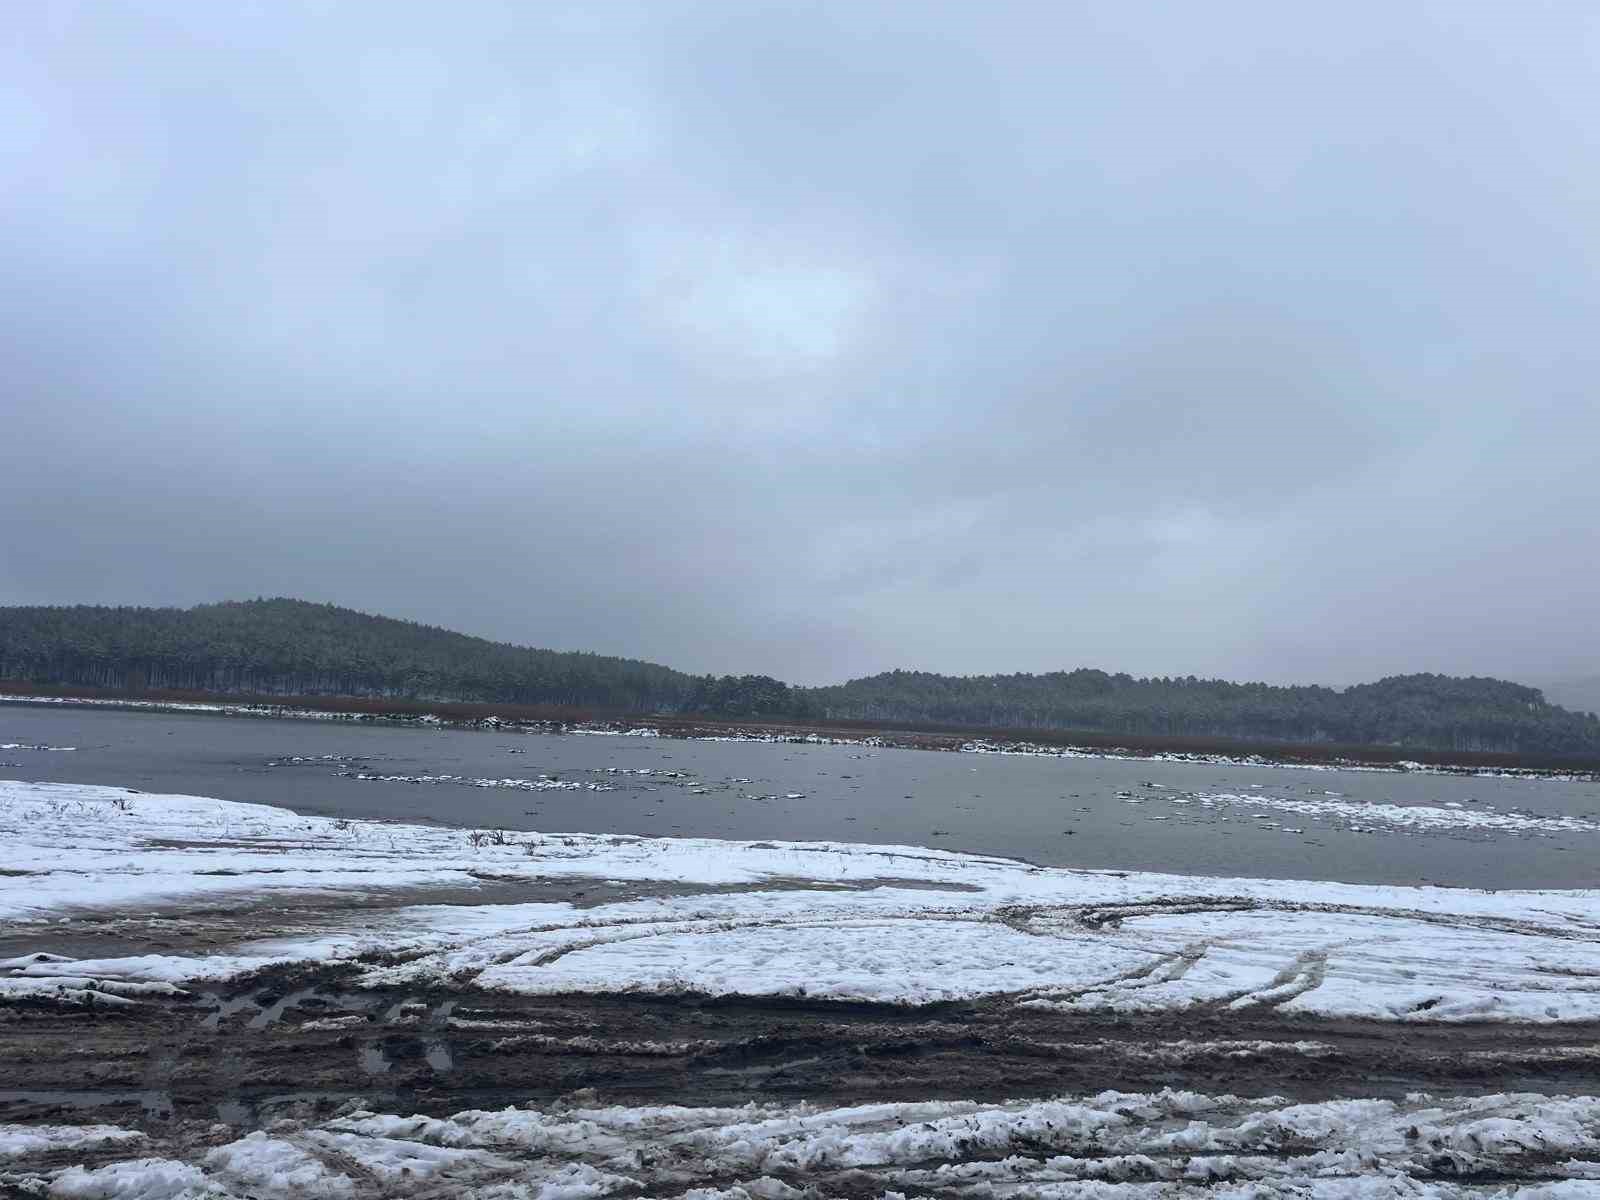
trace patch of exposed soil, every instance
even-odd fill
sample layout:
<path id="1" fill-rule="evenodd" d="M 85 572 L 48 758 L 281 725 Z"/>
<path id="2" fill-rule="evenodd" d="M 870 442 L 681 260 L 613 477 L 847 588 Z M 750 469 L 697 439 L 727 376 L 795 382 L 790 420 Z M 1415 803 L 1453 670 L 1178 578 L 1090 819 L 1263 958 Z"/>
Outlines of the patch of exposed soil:
<path id="1" fill-rule="evenodd" d="M 0 1009 L 1 1121 L 101 1120 L 149 1128 L 219 1120 L 246 1127 L 281 1116 L 323 1116 L 356 1099 L 385 1110 L 442 1115 L 466 1109 L 549 1103 L 578 1091 L 601 1103 L 706 1105 L 804 1099 L 826 1104 L 963 1097 L 989 1099 L 1170 1087 L 1312 1100 L 1348 1095 L 1399 1097 L 1414 1090 L 1453 1095 L 1505 1091 L 1600 1092 L 1600 1026 L 1406 1025 L 1296 1017 L 1272 1009 L 1130 1016 L 1029 1011 L 991 1000 L 920 1007 L 794 1001 L 621 995 L 524 998 L 480 991 L 354 991 L 345 986 L 351 967 L 270 968 L 221 990 L 129 1009 L 70 1011 L 43 1005 Z"/>

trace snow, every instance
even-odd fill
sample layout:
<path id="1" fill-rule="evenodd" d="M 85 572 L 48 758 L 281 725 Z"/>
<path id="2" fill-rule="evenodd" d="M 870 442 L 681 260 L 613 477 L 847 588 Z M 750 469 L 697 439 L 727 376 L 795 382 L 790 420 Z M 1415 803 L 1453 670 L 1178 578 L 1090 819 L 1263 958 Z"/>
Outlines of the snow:
<path id="1" fill-rule="evenodd" d="M 0 1002 L 39 1002 L 76 1007 L 127 1007 L 147 998 L 183 996 L 182 990 L 166 983 L 137 981 L 127 978 L 128 969 L 120 963 L 114 968 L 118 977 L 103 980 L 82 972 L 86 969 L 80 964 L 47 962 L 31 965 L 0 978 Z"/>
<path id="2" fill-rule="evenodd" d="M 787 916 L 729 929 L 730 921 L 670 922 L 629 927 L 622 936 L 600 939 L 590 932 L 547 934 L 551 947 L 531 946 L 511 961 L 485 967 L 474 980 L 479 987 L 527 994 L 608 991 L 621 978 L 629 990 L 648 992 L 696 991 L 716 995 L 763 993 L 838 999 L 922 1004 L 966 998 L 981 991 L 1000 993 L 1086 986 L 1151 959 L 1149 954 L 1112 945 L 1046 944 L 1008 928 L 963 921 L 887 916 L 859 921 Z"/>
<path id="3" fill-rule="evenodd" d="M 1417 1094 L 1401 1100 L 1349 1099 L 1307 1103 L 1170 1090 L 986 1103 L 956 1100 L 821 1107 L 808 1104 L 729 1107 L 573 1107 L 460 1112 L 445 1119 L 361 1111 L 318 1122 L 281 1121 L 225 1144 L 112 1163 L 94 1170 L 40 1168 L 31 1179 L 51 1196 L 358 1198 L 376 1196 L 544 1197 L 661 1195 L 747 1197 L 826 1195 L 969 1197 L 1102 1197 L 1106 1200 L 1334 1197 L 1454 1199 L 1469 1197 L 1593 1197 L 1600 1186 L 1600 1098 L 1512 1094 L 1446 1099 Z M 1453 1179 L 1528 1180 L 1482 1185 Z"/>
<path id="4" fill-rule="evenodd" d="M 148 1158 L 115 1163 L 91 1170 L 80 1166 L 71 1167 L 55 1175 L 46 1194 L 54 1200 L 190 1200 L 227 1194 L 209 1187 L 202 1172 L 192 1165 L 170 1160 Z"/>
<path id="5" fill-rule="evenodd" d="M 213 1149 L 204 1157 L 204 1167 L 215 1183 L 230 1191 L 240 1191 L 252 1196 L 341 1200 L 354 1194 L 355 1184 L 349 1175 L 331 1167 L 308 1149 L 287 1140 L 256 1131 L 239 1140 Z"/>
<path id="6" fill-rule="evenodd" d="M 0 927 L 45 949 L 0 960 L 0 1005 L 156 1006 L 273 962 L 350 961 L 354 988 L 422 986 L 526 994 L 606 992 L 771 996 L 910 1004 L 969 999 L 1061 1012 L 1278 1011 L 1394 1023 L 1600 1021 L 1600 892 L 1394 887 L 1059 869 L 919 847 L 530 833 L 487 839 L 479 831 L 307 816 L 268 806 L 97 786 L 0 782 Z M 127 1200 L 464 1196 L 487 1200 L 668 1196 L 770 1200 L 829 1195 L 1130 1200 L 1391 1200 L 1568 1200 L 1600 1198 L 1600 1097 L 1519 1094 L 1296 1101 L 1171 1091 L 993 1102 L 952 1099 L 830 1107 L 791 1103 L 717 1108 L 556 1106 L 424 1116 L 366 1110 L 183 1138 L 104 1125 L 0 1125 L 0 1193 Z M 288 894 L 317 901 L 315 933 L 291 926 L 209 954 L 72 958 L 68 933 L 85 919 Z M 561 901 L 345 907 L 352 893 L 473 887 L 482 880 L 633 884 L 643 898 L 579 908 Z M 1308 1020 L 1303 1041 L 1153 1040 L 1117 1051 L 1176 1066 L 1296 1052 L 1310 1059 L 1339 1053 L 1336 1038 Z M 1413 820 L 1539 818 L 1444 804 Z M 1093 1058 L 1107 1046 L 1063 1033 L 1058 1051 Z M 454 1017 L 441 1006 L 443 1024 L 493 1037 L 493 1023 Z M 694 1044 L 635 1042 L 630 1053 L 688 1053 Z M 1332 795 L 1292 803 L 1326 806 L 1303 816 L 1343 819 Z M 1564 1042 L 1548 1048 L 1553 1062 L 1600 1052 Z M 1211 797 L 1270 811 L 1276 796 Z M 403 954 L 374 964 L 356 957 L 375 948 Z M 507 1043 L 547 1036 L 518 1025 Z M 686 883 L 723 889 L 686 896 Z"/>
<path id="7" fill-rule="evenodd" d="M 473 986 L 512 993 L 627 992 L 801 997 L 914 1004 L 991 996 L 1030 1007 L 1115 1011 L 1280 1007 L 1287 1012 L 1396 1022 L 1600 1020 L 1600 893 L 1592 891 L 1483 891 L 1222 878 L 1042 868 L 1003 859 L 912 847 L 551 834 L 506 835 L 502 844 L 475 831 L 302 816 L 282 809 L 198 797 L 148 795 L 111 787 L 0 782 L 0 833 L 9 874 L 0 877 L 0 917 L 50 949 L 47 931 L 65 916 L 148 911 L 151 906 L 296 893 L 324 898 L 317 933 L 262 931 L 260 937 L 207 957 L 155 954 L 84 960 L 47 954 L 0 962 L 0 1001 L 113 1006 L 159 1002 L 186 987 L 282 962 L 348 960 L 371 950 L 406 952 L 401 966 L 362 965 L 357 984 Z M 388 889 L 475 888 L 486 877 L 500 883 L 602 880 L 676 893 L 687 883 L 731 888 L 711 895 L 666 894 L 581 908 L 562 902 L 341 908 L 340 896 Z"/>
<path id="8" fill-rule="evenodd" d="M 0 1160 L 71 1150 L 120 1144 L 125 1145 L 144 1141 L 145 1134 L 108 1125 L 30 1125 L 0 1124 Z"/>
<path id="9" fill-rule="evenodd" d="M 281 706 L 218 702 L 157 701 L 132 699 L 22 695 L 18 694 L 0 694 L 0 703 L 46 706 L 50 705 L 172 712 L 194 712 L 260 716 L 281 716 L 302 719 L 361 719 L 365 714 L 336 713 L 319 710 L 290 708 Z M 438 718 L 433 716 L 432 721 L 437 724 Z M 425 722 L 430 718 L 417 718 Z"/>

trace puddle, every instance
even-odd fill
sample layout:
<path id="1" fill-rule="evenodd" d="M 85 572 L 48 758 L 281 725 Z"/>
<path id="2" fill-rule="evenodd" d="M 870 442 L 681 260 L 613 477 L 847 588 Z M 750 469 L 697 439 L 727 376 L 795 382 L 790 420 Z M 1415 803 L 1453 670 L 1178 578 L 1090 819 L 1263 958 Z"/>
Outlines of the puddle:
<path id="1" fill-rule="evenodd" d="M 435 1072 L 447 1072 L 454 1069 L 453 1057 L 448 1044 L 443 1038 L 435 1038 L 426 1042 L 424 1059 Z M 430 1014 L 426 1025 L 432 1030 L 440 1030 L 448 1027 L 452 1015 L 459 1003 L 455 998 L 441 1002 Z"/>
<path id="2" fill-rule="evenodd" d="M 391 1064 L 379 1043 L 363 1043 L 359 1049 L 359 1060 L 362 1070 L 369 1074 L 375 1075 L 387 1073 L 391 1068 Z"/>
<path id="3" fill-rule="evenodd" d="M 248 1023 L 248 1029 L 260 1030 L 276 1023 L 287 1009 L 300 1007 L 303 1003 L 315 997 L 320 997 L 315 988 L 305 988 L 285 995 L 257 1013 Z"/>
<path id="4" fill-rule="evenodd" d="M 746 1067 L 706 1068 L 703 1073 L 712 1076 L 749 1077 L 764 1077 L 787 1071 L 794 1068 L 813 1065 L 821 1061 L 820 1057 L 813 1056 L 774 1064 L 754 1064 Z"/>
<path id="5" fill-rule="evenodd" d="M 215 1008 L 202 1021 L 202 1028 L 218 1030 L 223 1022 L 247 1010 L 256 1010 L 244 1027 L 253 1031 L 266 1029 L 280 1022 L 286 1013 L 306 1009 L 308 1019 L 314 1020 L 340 1016 L 371 1014 L 380 1002 L 370 996 L 342 993 L 328 993 L 314 987 L 297 990 L 280 997 L 263 1008 L 253 996 L 245 995 L 223 999 L 211 998 Z M 384 1015 L 385 1021 L 392 1021 L 407 1002 L 402 1001 L 389 1009 Z"/>
<path id="6" fill-rule="evenodd" d="M 258 1007 L 249 996 L 242 996 L 218 1001 L 215 1010 L 202 1020 L 202 1027 L 213 1030 L 218 1029 L 222 1021 L 248 1008 Z"/>
<path id="7" fill-rule="evenodd" d="M 389 1007 L 384 1013 L 382 1019 L 386 1023 L 397 1023 L 408 1018 L 420 1019 L 428 1011 L 428 1007 L 425 1003 L 408 998 L 403 998 Z"/>
<path id="8" fill-rule="evenodd" d="M 428 1025 L 434 1029 L 443 1026 L 459 1004 L 459 999 L 450 999 L 442 1002 L 436 1007 L 430 1015 Z"/>

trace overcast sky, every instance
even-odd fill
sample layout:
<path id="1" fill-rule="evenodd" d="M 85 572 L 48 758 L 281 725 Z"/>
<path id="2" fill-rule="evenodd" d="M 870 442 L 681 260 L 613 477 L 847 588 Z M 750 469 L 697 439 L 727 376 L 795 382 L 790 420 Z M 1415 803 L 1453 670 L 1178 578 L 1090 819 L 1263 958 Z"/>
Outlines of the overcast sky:
<path id="1" fill-rule="evenodd" d="M 1589 3 L 810 3 L 163 3 L 14 6 L 0 41 L 0 603 L 189 603 L 262 594 L 325 600 L 525 643 L 639 656 L 681 667 L 822 682 L 903 666 L 965 673 L 1074 667 L 1341 684 L 1416 669 L 1540 679 L 1600 672 L 1600 9 Z"/>

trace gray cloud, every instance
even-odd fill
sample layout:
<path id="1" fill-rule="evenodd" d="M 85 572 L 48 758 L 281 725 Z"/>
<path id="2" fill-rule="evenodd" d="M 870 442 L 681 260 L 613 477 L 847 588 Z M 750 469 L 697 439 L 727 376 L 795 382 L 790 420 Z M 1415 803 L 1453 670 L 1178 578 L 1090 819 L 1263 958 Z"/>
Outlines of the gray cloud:
<path id="1" fill-rule="evenodd" d="M 524 642 L 638 655 L 693 669 L 766 671 L 809 683 L 901 665 L 965 672 L 1070 666 L 1344 682 L 1412 668 L 1556 678 L 1596 671 L 1594 517 L 1600 497 L 1600 232 L 1592 62 L 1600 20 L 1581 6 L 1106 6 L 710 3 L 621 5 L 45 5 L 15 14 L 0 51 L 0 355 L 6 381 L 0 459 L 0 603 L 180 603 L 261 593 L 320 598 Z"/>

